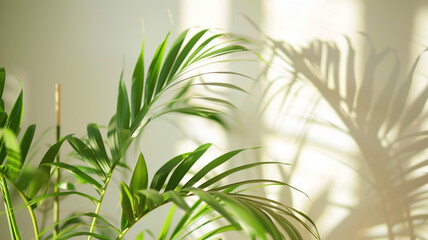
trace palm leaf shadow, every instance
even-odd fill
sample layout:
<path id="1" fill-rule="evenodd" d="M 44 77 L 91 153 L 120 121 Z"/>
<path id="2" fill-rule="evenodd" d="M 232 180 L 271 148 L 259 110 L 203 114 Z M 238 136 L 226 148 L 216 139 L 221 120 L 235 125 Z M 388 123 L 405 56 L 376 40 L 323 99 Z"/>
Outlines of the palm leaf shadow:
<path id="1" fill-rule="evenodd" d="M 362 72 L 357 72 L 355 66 L 356 58 L 355 50 L 350 40 L 346 37 L 348 49 L 341 52 L 334 42 L 315 40 L 308 45 L 297 50 L 290 44 L 270 39 L 271 48 L 282 62 L 282 67 L 304 82 L 308 83 L 315 89 L 343 123 L 349 135 L 358 147 L 361 156 L 364 161 L 358 164 L 367 169 L 374 186 L 367 186 L 358 193 L 361 198 L 357 206 L 350 209 L 350 214 L 326 236 L 326 239 L 356 239 L 368 239 L 374 237 L 365 231 L 374 226 L 383 225 L 388 228 L 383 237 L 390 239 L 406 236 L 410 239 L 422 238 L 420 231 L 428 219 L 426 203 L 428 177 L 427 173 L 421 173 L 421 169 L 428 166 L 428 161 L 422 156 L 428 145 L 427 132 L 423 125 L 427 114 L 425 106 L 428 96 L 428 85 L 424 83 L 424 87 L 414 99 L 410 98 L 415 79 L 414 74 L 421 56 L 415 61 L 410 71 L 404 79 L 399 78 L 400 62 L 394 50 L 388 49 L 377 53 L 369 41 L 369 55 Z M 389 56 L 393 56 L 393 67 L 382 79 L 378 77 L 379 65 Z M 328 201 L 321 201 L 326 209 Z"/>

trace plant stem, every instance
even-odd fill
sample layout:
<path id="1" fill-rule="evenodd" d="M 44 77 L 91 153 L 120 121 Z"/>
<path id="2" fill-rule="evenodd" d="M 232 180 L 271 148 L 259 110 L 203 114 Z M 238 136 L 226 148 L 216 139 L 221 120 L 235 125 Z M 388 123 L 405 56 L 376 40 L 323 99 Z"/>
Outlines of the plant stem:
<path id="1" fill-rule="evenodd" d="M 11 239 L 16 240 L 17 240 L 21 239 L 15 217 L 13 208 L 12 203 L 7 185 L 7 183 L 4 177 L 1 177 L 1 190 L 4 197 L 4 202 L 6 210 L 6 213 L 8 221 L 10 231 Z"/>
<path id="2" fill-rule="evenodd" d="M 103 199 L 110 181 L 112 174 L 112 173 L 114 169 L 112 169 L 106 179 L 104 187 L 101 192 L 99 202 L 98 200 L 97 206 L 95 211 L 95 215 L 96 213 L 98 215 L 100 210 Z M 90 233 L 93 233 L 95 229 L 96 221 L 97 223 L 97 219 L 98 218 L 94 217 L 90 228 Z M 92 238 L 92 236 L 88 236 L 88 240 L 91 240 Z"/>
<path id="3" fill-rule="evenodd" d="M 60 85 L 56 83 L 55 88 L 55 100 L 56 120 L 57 120 L 56 127 L 56 141 L 58 142 L 60 138 Z M 53 212 L 53 221 L 55 225 L 55 227 L 53 231 L 53 237 L 55 238 L 58 234 L 60 230 L 60 226 L 57 224 L 59 220 L 60 210 L 60 205 L 59 207 L 60 201 L 59 196 L 56 196 L 54 201 Z M 54 191 L 56 193 L 60 191 L 59 187 L 60 179 L 61 179 L 60 168 L 58 168 L 56 172 L 56 178 L 55 182 Z M 60 155 L 59 150 L 57 154 L 56 161 L 59 162 L 60 160 Z"/>

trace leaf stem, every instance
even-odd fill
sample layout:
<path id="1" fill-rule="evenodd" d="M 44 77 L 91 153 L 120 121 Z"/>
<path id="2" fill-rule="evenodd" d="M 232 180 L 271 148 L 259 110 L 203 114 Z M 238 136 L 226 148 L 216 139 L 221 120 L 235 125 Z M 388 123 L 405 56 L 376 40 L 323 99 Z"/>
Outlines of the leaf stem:
<path id="1" fill-rule="evenodd" d="M 114 169 L 114 167 L 110 172 L 106 179 L 105 184 L 102 190 L 101 191 L 100 197 L 96 207 L 95 214 L 97 214 L 98 216 L 102 203 L 104 197 L 108 186 L 111 179 L 112 173 Z M 92 233 L 94 232 L 97 220 L 96 216 L 95 218 L 94 216 L 90 229 L 90 233 Z M 90 234 L 88 237 L 88 240 L 91 240 L 92 238 L 92 236 Z"/>
<path id="2" fill-rule="evenodd" d="M 15 240 L 17 239 L 21 239 L 15 217 L 11 199 L 10 198 L 9 189 L 8 191 L 7 183 L 4 177 L 0 177 L 1 185 L 1 190 L 4 197 L 4 202 L 6 210 L 7 219 L 8 219 L 9 226 L 11 237 L 11 239 Z"/>

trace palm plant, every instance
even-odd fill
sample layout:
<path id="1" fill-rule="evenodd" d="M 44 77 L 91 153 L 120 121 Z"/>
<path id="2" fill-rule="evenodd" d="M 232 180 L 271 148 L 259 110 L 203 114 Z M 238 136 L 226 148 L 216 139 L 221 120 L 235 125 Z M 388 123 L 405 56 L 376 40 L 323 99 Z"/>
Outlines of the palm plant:
<path id="1" fill-rule="evenodd" d="M 368 170 L 368 174 L 359 174 L 368 187 L 360 193 L 364 198 L 358 205 L 349 209 L 349 215 L 327 235 L 327 239 L 343 239 L 344 235 L 348 239 L 371 239 L 375 237 L 391 239 L 424 239 L 424 227 L 427 219 L 426 210 L 428 175 L 421 170 L 428 165 L 423 153 L 428 146 L 425 123 L 427 113 L 424 109 L 428 96 L 428 86 L 423 85 L 413 98 L 411 85 L 414 81 L 414 74 L 419 62 L 420 56 L 415 61 L 410 71 L 404 79 L 400 79 L 400 63 L 394 49 L 386 49 L 378 54 L 368 39 L 369 55 L 362 73 L 358 75 L 355 69 L 356 55 L 350 40 L 346 37 L 348 50 L 342 53 L 334 42 L 328 41 L 314 40 L 307 46 L 297 49 L 290 44 L 272 39 L 267 40 L 276 57 L 280 59 L 282 68 L 293 75 L 294 80 L 287 86 L 286 95 L 300 81 L 308 83 L 319 93 L 319 98 L 327 104 L 341 121 L 345 129 L 337 125 L 317 119 L 307 119 L 311 122 L 329 126 L 334 131 L 344 132 L 350 136 L 358 147 L 364 162 L 360 165 Z M 376 74 L 380 65 L 389 54 L 394 58 L 393 68 L 383 80 Z M 376 233 L 371 234 L 369 230 L 384 225 L 386 230 L 383 234 Z M 311 106 L 316 107 L 316 103 Z"/>
<path id="2" fill-rule="evenodd" d="M 167 204 L 172 204 L 171 210 L 166 219 L 157 239 L 186 239 L 198 229 L 208 227 L 208 231 L 197 239 L 208 239 L 228 231 L 243 231 L 252 239 L 302 239 L 301 232 L 305 229 L 318 239 L 319 235 L 315 226 L 309 217 L 297 210 L 281 203 L 249 192 L 251 188 L 263 188 L 270 185 L 292 187 L 285 183 L 267 179 L 252 179 L 235 182 L 224 183 L 224 179 L 233 174 L 244 170 L 269 164 L 282 165 L 276 162 L 259 162 L 242 165 L 228 170 L 212 178 L 207 177 L 209 172 L 228 161 L 244 149 L 228 152 L 214 159 L 200 169 L 192 169 L 194 165 L 203 155 L 212 144 L 203 144 L 193 151 L 181 154 L 166 162 L 154 175 L 150 181 L 144 153 L 140 153 L 134 166 L 128 166 L 124 159 L 131 145 L 152 120 L 169 113 L 182 113 L 213 120 L 224 125 L 220 116 L 221 112 L 213 107 L 208 107 L 191 101 L 195 99 L 227 106 L 232 104 L 223 99 L 192 94 L 189 90 L 199 86 L 224 87 L 236 90 L 243 90 L 232 84 L 221 82 L 208 82 L 192 83 L 193 78 L 207 74 L 238 74 L 230 72 L 195 72 L 199 67 L 223 61 L 220 57 L 248 50 L 237 43 L 243 39 L 220 40 L 226 35 L 222 34 L 211 35 L 207 29 L 191 35 L 187 29 L 175 40 L 169 51 L 165 54 L 169 33 L 156 52 L 146 72 L 144 61 L 144 43 L 133 73 L 130 93 L 126 88 L 122 73 L 119 84 L 116 113 L 110 120 L 104 137 L 98 125 L 92 123 L 87 126 L 87 137 L 80 138 L 72 135 L 67 135 L 51 146 L 42 159 L 31 182 L 26 185 L 17 184 L 34 132 L 34 126 L 29 127 L 18 146 L 16 136 L 19 131 L 22 114 L 22 92 L 8 116 L 2 107 L 2 124 L 1 152 L 7 159 L 0 172 L 2 181 L 1 188 L 5 200 L 6 212 L 9 221 L 11 239 L 22 239 L 14 215 L 16 207 L 11 205 L 8 186 L 12 186 L 21 196 L 32 218 L 35 239 L 67 239 L 78 236 L 86 236 L 90 239 L 122 239 L 136 223 L 150 213 Z M 66 218 L 53 222 L 51 226 L 40 230 L 34 211 L 49 199 L 66 197 L 84 197 L 95 204 L 95 210 L 87 212 L 76 212 Z M 114 173 L 119 167 L 131 172 L 132 176 L 128 183 L 120 182 L 120 203 L 122 211 L 119 225 L 103 217 L 100 210 Z M 68 189 L 61 191 L 50 191 L 53 183 L 50 179 L 56 171 L 71 173 L 81 181 L 91 185 L 95 191 L 95 195 L 84 191 Z M 55 161 L 58 152 L 64 142 L 68 142 L 75 152 L 78 163 Z M 184 211 L 177 224 L 173 227 L 172 220 L 176 206 Z M 2 68 L 0 78 L 2 91 L 5 79 L 5 70 Z M 165 97 L 177 90 L 176 96 L 165 101 Z M 144 232 L 141 232 L 137 239 L 144 239 Z M 85 217 L 89 217 L 91 221 L 81 220 Z M 160 102 L 163 96 L 164 102 Z"/>

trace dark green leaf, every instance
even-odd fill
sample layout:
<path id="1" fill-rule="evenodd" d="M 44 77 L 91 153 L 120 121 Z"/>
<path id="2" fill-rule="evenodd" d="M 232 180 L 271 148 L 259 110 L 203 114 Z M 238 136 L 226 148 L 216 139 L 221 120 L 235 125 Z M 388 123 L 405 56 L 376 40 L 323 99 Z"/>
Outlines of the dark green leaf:
<path id="1" fill-rule="evenodd" d="M 172 190 L 174 190 L 178 185 L 182 179 L 185 175 L 199 158 L 206 152 L 211 145 L 212 144 L 204 144 L 199 147 L 194 151 L 185 159 L 180 163 L 174 171 L 170 178 L 168 183 L 165 189 L 165 191 Z"/>
<path id="2" fill-rule="evenodd" d="M 99 190 L 103 189 L 102 188 L 102 186 L 100 183 L 84 172 L 77 167 L 66 163 L 60 162 L 50 162 L 52 163 L 47 163 L 44 165 L 60 167 L 69 171 L 80 178 L 81 179 L 91 184 Z"/>
<path id="3" fill-rule="evenodd" d="M 170 51 L 169 52 L 163 65 L 160 73 L 158 82 L 156 88 L 155 94 L 159 93 L 160 91 L 163 87 L 169 74 L 170 74 L 172 66 L 182 45 L 189 30 L 188 29 L 184 31 L 183 31 L 173 44 Z"/>
<path id="4" fill-rule="evenodd" d="M 134 212 L 132 203 L 133 201 L 133 197 L 128 187 L 125 183 L 121 182 L 121 188 L 120 186 L 121 194 L 121 200 L 120 198 L 122 209 L 122 213 L 126 219 L 129 224 L 129 225 L 133 225 L 135 222 Z M 127 226 L 122 226 L 122 231 L 124 227 L 129 227 Z"/>
<path id="5" fill-rule="evenodd" d="M 194 35 L 187 43 L 184 47 L 182 51 L 180 53 L 171 70 L 167 83 L 168 84 L 173 80 L 175 75 L 185 59 L 189 56 L 190 51 L 192 50 L 195 45 L 199 40 L 207 31 L 206 29 L 204 30 L 202 30 Z"/>
<path id="6" fill-rule="evenodd" d="M 230 159 L 237 154 L 245 150 L 246 149 L 240 149 L 238 150 L 237 150 L 226 153 L 215 159 L 208 164 L 195 174 L 187 183 L 183 185 L 183 188 L 191 187 L 200 180 L 207 175 L 207 174 L 220 165 L 224 163 Z"/>
<path id="7" fill-rule="evenodd" d="M 175 167 L 183 160 L 189 155 L 189 153 L 185 153 L 177 156 L 173 158 L 163 165 L 155 174 L 151 182 L 150 188 L 153 189 L 160 191 L 160 190 L 163 186 L 168 176 Z"/>
<path id="8" fill-rule="evenodd" d="M 110 165 L 111 165 L 108 157 L 107 154 L 101 134 L 97 125 L 98 124 L 88 124 L 87 129 L 89 141 L 95 154 L 97 158 L 100 162 L 103 167 L 104 170 L 107 171 L 110 169 Z"/>
<path id="9" fill-rule="evenodd" d="M 144 84 L 144 41 L 145 41 L 144 37 L 143 37 L 140 55 L 139 56 L 135 67 L 134 70 L 132 78 L 131 95 L 131 120 L 133 121 L 140 110 L 142 101 L 143 90 Z"/>
<path id="10" fill-rule="evenodd" d="M 168 33 L 165 39 L 158 48 L 149 67 L 145 84 L 144 93 L 144 104 L 147 105 L 151 102 L 156 85 L 158 81 L 159 72 L 161 67 L 165 49 L 170 33 Z"/>
<path id="11" fill-rule="evenodd" d="M 130 109 L 129 104 L 128 95 L 125 84 L 123 78 L 123 73 L 122 71 L 120 78 L 118 94 L 117 106 L 116 117 L 117 128 L 120 129 L 127 129 L 129 128 L 130 118 Z"/>
<path id="12" fill-rule="evenodd" d="M 11 110 L 6 122 L 6 127 L 10 129 L 16 134 L 18 133 L 21 123 L 22 119 L 23 103 L 23 92 L 22 89 Z"/>
<path id="13" fill-rule="evenodd" d="M 252 163 L 236 167 L 226 171 L 201 184 L 198 188 L 205 188 L 215 183 L 216 183 L 222 179 L 236 172 L 237 172 L 250 168 L 262 165 L 269 164 L 288 165 L 290 164 L 288 164 L 276 162 L 255 162 L 257 163 Z"/>
<path id="14" fill-rule="evenodd" d="M 33 139 L 36 128 L 36 125 L 30 125 L 27 129 L 22 138 L 20 143 L 21 155 L 21 159 L 23 165 L 25 161 L 30 147 Z"/>

